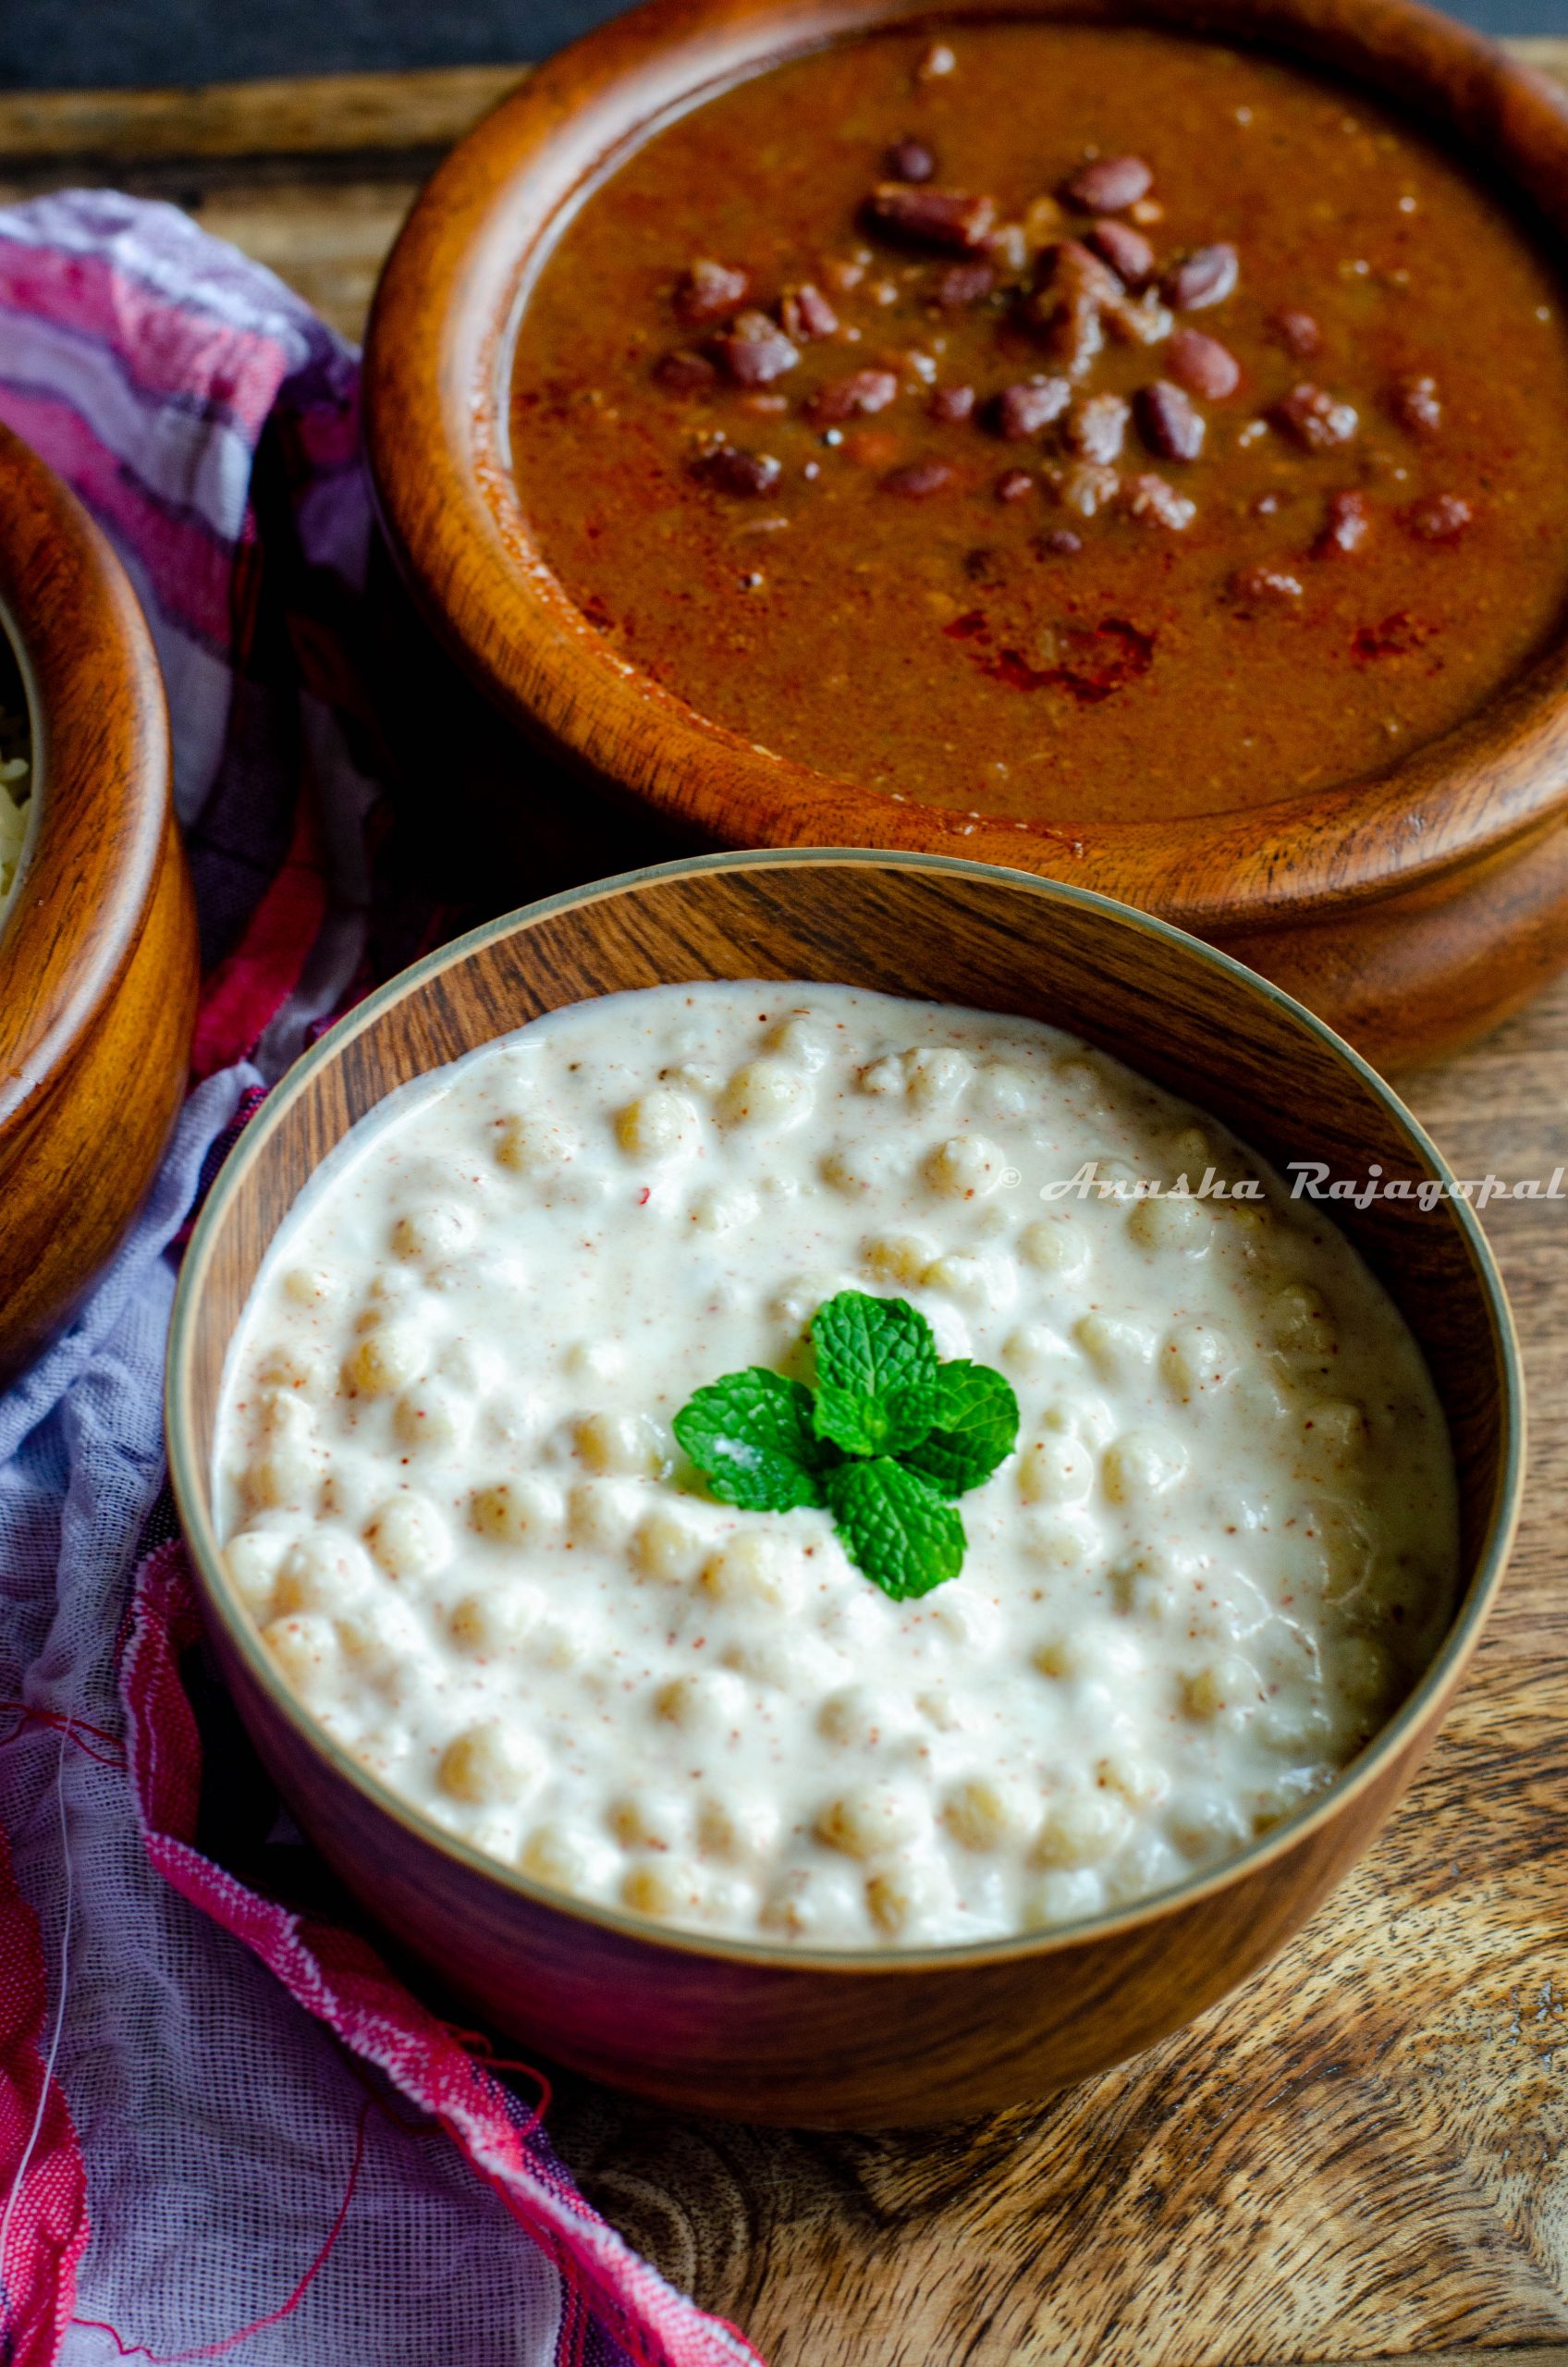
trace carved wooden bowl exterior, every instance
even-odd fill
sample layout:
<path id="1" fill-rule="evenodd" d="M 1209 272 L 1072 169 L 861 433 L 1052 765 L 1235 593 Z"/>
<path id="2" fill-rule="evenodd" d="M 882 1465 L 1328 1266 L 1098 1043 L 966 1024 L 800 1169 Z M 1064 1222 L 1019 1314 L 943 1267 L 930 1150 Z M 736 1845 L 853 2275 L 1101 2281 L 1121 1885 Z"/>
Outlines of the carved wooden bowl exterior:
<path id="1" fill-rule="evenodd" d="M 185 1089 L 198 975 L 194 905 L 173 815 L 167 721 L 158 662 L 132 588 L 106 541 L 72 495 L 19 440 L 0 427 L 0 624 L 18 654 L 31 713 L 34 816 L 13 897 L 0 929 L 0 1380 L 10 1375 L 59 1328 L 118 1241 L 150 1185 Z"/>
<path id="2" fill-rule="evenodd" d="M 1335 1174 L 1439 1177 L 1439 1158 L 1385 1085 L 1308 1012 L 1236 963 L 1159 923 L 1077 889 L 954 860 L 850 852 L 707 856 L 570 893 L 484 927 L 396 980 L 334 1029 L 280 1087 L 222 1171 L 187 1258 L 171 1337 L 167 1407 L 172 1468 L 214 1642 L 246 1724 L 297 1818 L 370 1910 L 484 2017 L 572 2066 L 681 2108 L 790 2123 L 872 2128 L 1005 2106 L 1098 2072 L 1199 2012 L 1274 1954 L 1359 1853 L 1414 1772 L 1467 1663 L 1503 1565 L 1515 1515 L 1522 1450 L 1521 1387 L 1508 1306 L 1470 1207 L 1386 1202 L 1342 1209 L 1344 1227 L 1390 1287 L 1426 1351 L 1451 1425 L 1461 1478 L 1465 1589 L 1444 1650 L 1390 1724 L 1328 1796 L 1231 1864 L 1155 1901 L 1060 1933 L 911 1954 L 840 1956 L 681 1935 L 566 1898 L 483 1858 L 400 1802 L 328 1739 L 291 1700 L 223 1574 L 213 1531 L 209 1478 L 223 1361 L 262 1257 L 300 1190 L 349 1128 L 396 1086 L 553 1008 L 606 992 L 699 978 L 828 980 L 1030 1015 L 1076 1030 L 1215 1112 L 1267 1154 L 1328 1160 Z"/>
<path id="3" fill-rule="evenodd" d="M 1299 996 L 1383 1066 L 1457 1044 L 1526 999 L 1568 959 L 1568 650 L 1558 646 L 1475 717 L 1374 778 L 1235 815 L 1115 826 L 1068 816 L 1076 837 L 904 803 L 756 748 L 628 666 L 582 617 L 541 561 L 508 465 L 507 405 L 513 337 L 528 279 L 563 208 L 606 159 L 692 92 L 872 24 L 935 15 L 926 0 L 655 0 L 552 59 L 474 130 L 435 176 L 404 228 L 379 288 L 366 346 L 366 435 L 384 516 L 413 591 L 478 682 L 534 738 L 581 773 L 645 803 L 692 836 L 726 846 L 841 843 L 956 852 L 1061 877 L 1152 910 L 1225 946 Z M 1009 0 L 1007 14 L 1182 25 L 1291 51 L 1390 97 L 1513 190 L 1557 233 L 1568 228 L 1568 109 L 1547 83 L 1477 35 L 1405 0 Z M 949 0 L 942 18 L 995 14 L 996 0 Z"/>

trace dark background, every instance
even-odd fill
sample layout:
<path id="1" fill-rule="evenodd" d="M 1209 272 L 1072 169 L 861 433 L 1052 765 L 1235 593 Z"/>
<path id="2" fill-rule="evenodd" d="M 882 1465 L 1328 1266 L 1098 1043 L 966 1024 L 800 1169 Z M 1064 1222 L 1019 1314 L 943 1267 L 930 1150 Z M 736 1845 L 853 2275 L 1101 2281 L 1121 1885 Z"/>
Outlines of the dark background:
<path id="1" fill-rule="evenodd" d="M 180 83 L 263 76 L 458 64 L 490 64 L 537 58 L 615 11 L 605 0 L 0 0 L 0 88 Z M 1465 0 L 1452 12 L 1493 32 L 1568 34 L 1568 0 Z"/>

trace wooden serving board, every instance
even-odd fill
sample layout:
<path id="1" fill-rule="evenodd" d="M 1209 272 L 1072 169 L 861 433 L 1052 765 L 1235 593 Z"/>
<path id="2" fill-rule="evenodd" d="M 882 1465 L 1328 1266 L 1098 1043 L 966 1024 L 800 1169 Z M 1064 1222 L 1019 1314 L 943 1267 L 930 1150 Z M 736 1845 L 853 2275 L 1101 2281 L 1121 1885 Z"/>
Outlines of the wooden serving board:
<path id="1" fill-rule="evenodd" d="M 1532 1392 L 1531 1490 L 1513 1571 L 1472 1678 L 1415 1789 L 1372 1855 L 1277 1965 L 1199 2023 L 1129 2067 L 1046 2105 L 937 2132 L 888 2138 L 792 2135 L 681 2120 L 570 2079 L 560 2086 L 550 2126 L 561 2150 L 598 2204 L 682 2287 L 744 2326 L 777 2367 L 1263 2367 L 1405 2357 L 1568 2366 L 1568 1200 L 1494 1201 L 1485 1214 L 1514 1300 Z M 358 334 L 381 258 L 423 174 L 520 68 L 261 83 L 205 91 L 0 96 L 0 201 L 89 181 L 167 196 L 282 274 L 344 332 Z M 1463 1057 L 1404 1081 L 1409 1097 L 1463 1176 L 1548 1177 L 1568 1159 L 1568 984 Z M 1568 82 L 1568 42 L 1515 44 Z"/>

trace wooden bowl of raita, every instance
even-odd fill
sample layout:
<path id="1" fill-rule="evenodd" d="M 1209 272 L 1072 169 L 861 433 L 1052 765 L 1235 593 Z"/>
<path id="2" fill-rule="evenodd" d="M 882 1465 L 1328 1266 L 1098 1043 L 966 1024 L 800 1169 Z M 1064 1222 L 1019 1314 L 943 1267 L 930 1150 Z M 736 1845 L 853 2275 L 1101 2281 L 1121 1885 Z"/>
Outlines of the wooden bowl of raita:
<path id="1" fill-rule="evenodd" d="M 1323 1024 L 1269 984 L 1171 926 L 1059 883 L 938 857 L 813 851 L 704 857 L 576 890 L 486 926 L 385 987 L 335 1027 L 276 1089 L 215 1183 L 185 1264 L 171 1336 L 166 1413 L 174 1480 L 216 1654 L 257 1748 L 305 1830 L 373 1916 L 484 2018 L 578 2068 L 683 2108 L 805 2125 L 873 2127 L 1008 2105 L 1103 2069 L 1212 2004 L 1283 1945 L 1377 1832 L 1438 1729 L 1500 1582 L 1517 1508 L 1524 1415 L 1504 1294 L 1474 1213 L 1390 1088 Z"/>

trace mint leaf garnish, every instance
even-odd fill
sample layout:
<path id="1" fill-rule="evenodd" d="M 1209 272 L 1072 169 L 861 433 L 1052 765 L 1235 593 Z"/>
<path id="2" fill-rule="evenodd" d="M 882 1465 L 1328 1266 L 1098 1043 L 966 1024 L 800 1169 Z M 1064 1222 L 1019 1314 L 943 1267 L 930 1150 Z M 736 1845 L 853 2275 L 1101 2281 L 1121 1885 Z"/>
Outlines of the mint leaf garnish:
<path id="1" fill-rule="evenodd" d="M 849 1558 L 895 1600 L 915 1597 L 959 1572 L 966 1548 L 962 1524 L 949 1500 L 985 1481 L 1015 1446 L 1019 1418 L 1016 1395 L 1002 1375 L 966 1359 L 939 1364 L 932 1327 L 908 1302 L 844 1291 L 819 1308 L 811 1327 L 818 1364 L 816 1391 L 759 1367 L 730 1375 L 697 1392 L 674 1419 L 674 1435 L 718 1499 L 746 1510 L 782 1511 L 804 1505 L 828 1508 Z"/>
<path id="2" fill-rule="evenodd" d="M 825 1491 L 848 1558 L 896 1601 L 920 1597 L 960 1571 L 967 1543 L 960 1516 L 925 1478 L 889 1456 L 845 1462 L 826 1477 Z"/>
<path id="3" fill-rule="evenodd" d="M 811 1327 L 817 1357 L 818 1385 L 815 1419 L 818 1433 L 852 1455 L 896 1453 L 920 1441 L 933 1426 L 938 1367 L 934 1335 L 926 1319 L 902 1299 L 880 1300 L 862 1293 L 843 1292 L 819 1308 Z"/>
<path id="4" fill-rule="evenodd" d="M 902 1299 L 877 1299 L 862 1293 L 845 1291 L 822 1305 L 810 1327 L 816 1352 L 819 1385 L 878 1399 L 895 1392 L 934 1388 L 938 1367 L 935 1337 L 928 1320 Z"/>
<path id="5" fill-rule="evenodd" d="M 1015 1392 L 1003 1376 L 990 1367 L 962 1359 L 940 1365 L 935 1396 L 933 1426 L 926 1436 L 903 1453 L 905 1466 L 930 1480 L 944 1497 L 954 1497 L 984 1482 L 1015 1447 L 1020 1412 Z"/>
<path id="6" fill-rule="evenodd" d="M 748 1510 L 777 1511 L 823 1503 L 819 1475 L 835 1455 L 814 1430 L 812 1392 L 802 1384 L 756 1366 L 696 1391 L 671 1425 L 680 1447 L 707 1477 L 711 1491 L 722 1501 Z"/>
<path id="7" fill-rule="evenodd" d="M 815 1397 L 815 1420 L 817 1434 L 850 1453 L 863 1455 L 901 1452 L 924 1439 L 932 1427 L 937 1396 L 934 1383 L 920 1382 L 896 1387 L 880 1395 L 820 1384 Z"/>

